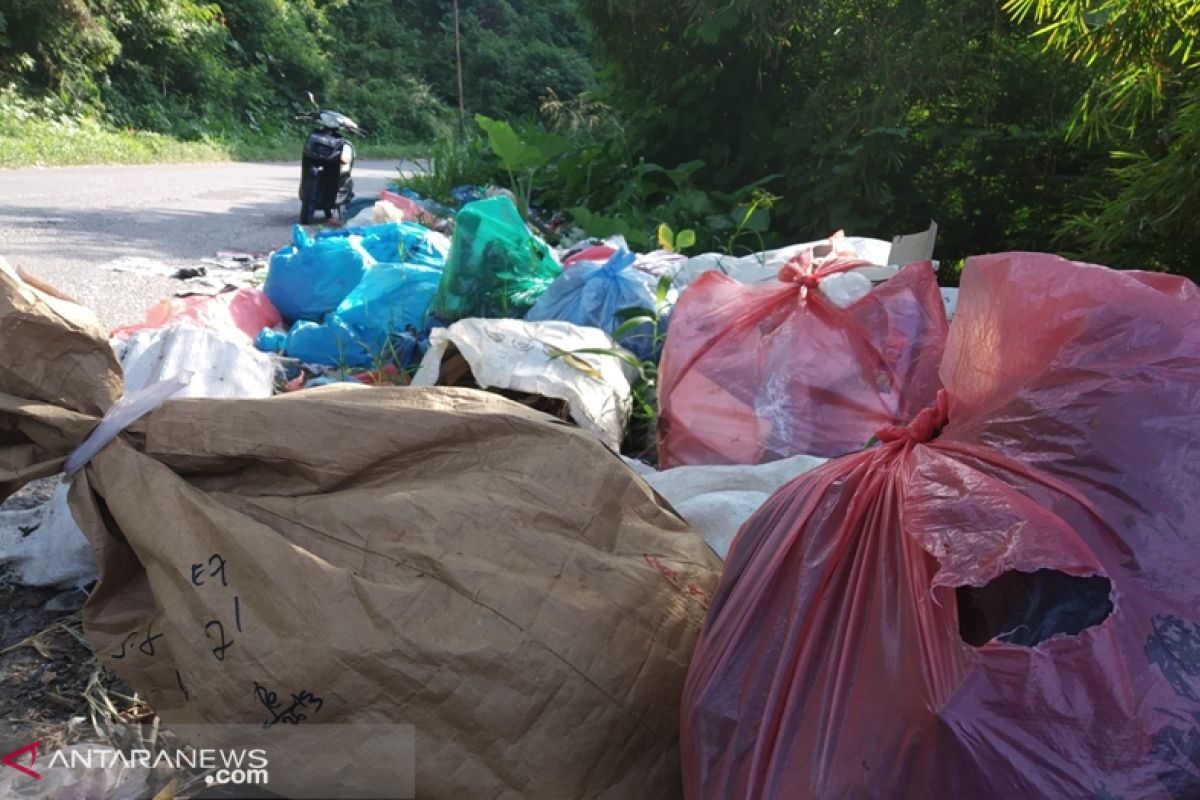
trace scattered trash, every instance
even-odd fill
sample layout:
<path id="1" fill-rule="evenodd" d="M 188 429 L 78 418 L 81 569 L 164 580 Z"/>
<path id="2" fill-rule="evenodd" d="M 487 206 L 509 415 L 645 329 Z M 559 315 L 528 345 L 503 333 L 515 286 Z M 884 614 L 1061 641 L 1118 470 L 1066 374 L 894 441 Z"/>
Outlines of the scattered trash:
<path id="1" fill-rule="evenodd" d="M 1191 797 L 1199 784 L 1191 764 L 1200 696 L 1200 573 L 1190 567 L 1200 546 L 1200 503 L 1196 499 L 1200 373 L 1200 289 L 1182 277 L 1157 273 L 1120 272 L 1040 254 L 1012 253 L 968 259 L 962 278 L 961 303 L 945 349 L 943 394 L 906 424 L 881 430 L 878 445 L 806 473 L 780 490 L 746 523 L 734 544 L 689 673 L 682 716 L 685 793 L 688 798 L 886 797 Z"/>
<path id="2" fill-rule="evenodd" d="M 29 586 L 71 588 L 84 586 L 96 580 L 98 568 L 94 551 L 72 516 L 68 503 L 69 484 L 58 484 L 48 502 L 32 510 L 0 511 L 0 563 L 7 566 L 11 578 L 21 585 Z"/>
<path id="3" fill-rule="evenodd" d="M 518 317 L 524 314 L 562 271 L 553 253 L 544 242 L 530 235 L 517 209 L 507 197 L 495 197 L 467 204 L 458 214 L 451 251 L 443 271 L 442 282 L 432 307 L 432 314 L 446 324 L 465 317 Z"/>
<path id="4" fill-rule="evenodd" d="M 178 268 L 174 267 L 155 259 L 137 256 L 124 256 L 96 265 L 98 269 L 119 272 L 130 272 L 167 277 L 172 277 Z"/>
<path id="5" fill-rule="evenodd" d="M 175 271 L 170 277 L 182 280 L 187 280 L 193 278 L 206 276 L 208 270 L 203 266 L 191 268 L 181 268 Z"/>
<path id="6" fill-rule="evenodd" d="M 620 250 L 628 250 L 629 248 L 623 236 L 617 235 L 602 241 L 595 239 L 587 239 L 577 243 L 564 254 L 562 262 L 564 269 L 581 262 L 605 262 Z"/>
<path id="7" fill-rule="evenodd" d="M 619 359 L 589 354 L 572 355 L 575 350 L 612 347 L 611 339 L 602 331 L 559 321 L 529 322 L 505 319 L 465 319 L 444 328 L 435 328 L 430 335 L 429 349 L 413 379 L 412 386 L 470 386 L 495 391 L 556 416 L 570 419 L 617 452 L 630 410 L 630 386 Z"/>
<path id="8" fill-rule="evenodd" d="M 557 319 L 583 326 L 599 328 L 611 336 L 626 322 L 618 312 L 643 309 L 652 314 L 656 306 L 656 277 L 634 268 L 637 256 L 627 250 L 618 250 L 604 262 L 577 262 L 576 266 L 563 272 L 525 315 L 525 320 L 534 321 Z M 617 342 L 643 360 L 654 356 L 655 343 L 653 325 L 644 323 L 622 334 Z M 673 305 L 675 292 L 671 290 L 667 302 Z"/>
<path id="9" fill-rule="evenodd" d="M 262 328 L 281 325 L 280 314 L 265 294 L 257 289 L 244 288 L 215 295 L 165 299 L 149 309 L 141 323 L 119 327 L 113 330 L 112 336 L 118 339 L 125 339 L 139 331 L 163 329 L 183 320 L 199 327 L 229 335 L 239 331 L 252 340 Z"/>
<path id="10" fill-rule="evenodd" d="M 381 194 L 380 198 L 394 204 L 407 212 L 413 206 L 407 205 L 405 201 L 414 204 L 418 222 L 422 222 L 430 227 L 436 228 L 445 221 L 455 216 L 455 211 L 432 200 L 424 197 L 412 190 L 407 188 L 394 192 L 386 191 Z M 423 221 L 421 215 L 425 215 Z"/>
<path id="11" fill-rule="evenodd" d="M 71 485 L 70 510 L 103 558 L 100 587 L 82 613 L 92 651 L 153 707 L 167 727 L 179 721 L 328 724 L 396 722 L 414 726 L 421 738 L 416 781 L 429 796 L 468 797 L 516 786 L 524 796 L 677 797 L 678 701 L 689 658 L 721 566 L 708 547 L 594 436 L 496 395 L 454 388 L 370 388 L 349 384 L 261 399 L 171 399 L 95 455 Z M 100 331 L 64 325 L 46 299 L 0 270 L 0 382 L 12 402 L 0 403 L 0 469 L 24 476 L 31 460 L 59 461 L 97 421 L 94 399 L 121 393 L 120 372 Z M 292 773 L 271 774 L 271 792 L 290 796 Z M 154 656 L 120 657 L 134 640 L 154 646 Z M 20 369 L 32 379 L 15 385 L 6 378 Z M 270 699 L 277 694 L 295 703 L 290 710 Z M 107 373 L 79 367 L 107 363 Z M 354 773 L 354 756 L 339 767 Z"/>
<path id="12" fill-rule="evenodd" d="M 802 474 L 826 463 L 826 459 L 800 455 L 760 465 L 678 467 L 659 471 L 635 459 L 623 458 L 626 463 L 646 480 L 648 484 L 668 502 L 695 531 L 701 535 L 718 556 L 724 559 L 737 532 L 749 517 L 781 486 Z"/>
<path id="13" fill-rule="evenodd" d="M 348 221 L 348 227 L 361 227 L 390 222 L 403 222 L 406 218 L 404 211 L 394 204 L 380 200 L 358 212 Z M 410 218 L 414 218 L 418 215 L 414 214 Z"/>
<path id="14" fill-rule="evenodd" d="M 275 366 L 271 358 L 256 350 L 240 336 L 236 340 L 221 333 L 196 327 L 185 323 L 178 323 L 165 328 L 139 331 L 120 344 L 118 350 L 124 371 L 126 392 L 138 390 L 172 377 L 190 374 L 189 383 L 177 393 L 175 397 L 268 397 L 273 394 Z"/>
<path id="15" fill-rule="evenodd" d="M 742 284 L 717 272 L 707 272 L 683 292 L 675 308 L 659 371 L 659 462 L 662 467 L 711 464 L 755 464 L 799 454 L 832 457 L 862 449 L 879 428 L 909 419 L 932 401 L 939 386 L 938 371 L 948 324 L 930 263 L 911 264 L 847 309 L 828 301 L 818 287 L 829 276 L 863 263 L 831 256 L 800 270 L 793 261 L 780 273 L 791 280 Z"/>
<path id="16" fill-rule="evenodd" d="M 271 257 L 269 270 L 263 291 L 286 320 L 320 320 L 343 300 L 358 283 L 367 267 L 375 263 L 375 259 L 363 248 L 361 236 L 347 235 L 314 238 L 308 235 L 300 225 L 293 227 L 294 244 L 274 253 Z M 264 327 L 274 327 L 270 324 L 256 326 L 251 336 L 255 335 Z"/>
<path id="17" fill-rule="evenodd" d="M 828 239 L 803 243 L 735 258 L 717 253 L 707 253 L 687 259 L 674 273 L 676 285 L 682 287 L 689 285 L 706 272 L 716 270 L 742 283 L 752 283 L 776 280 L 779 272 L 789 261 L 807 251 L 820 259 L 833 254 L 866 262 L 859 268 L 870 272 L 871 265 L 886 266 L 890 245 L 885 241 L 860 237 L 848 237 L 838 232 Z"/>

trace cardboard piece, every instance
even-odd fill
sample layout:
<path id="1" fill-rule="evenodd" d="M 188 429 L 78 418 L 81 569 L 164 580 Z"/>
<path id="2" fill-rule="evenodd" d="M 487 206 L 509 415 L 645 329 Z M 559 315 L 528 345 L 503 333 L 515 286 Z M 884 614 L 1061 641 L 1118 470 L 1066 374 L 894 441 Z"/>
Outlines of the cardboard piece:
<path id="1" fill-rule="evenodd" d="M 410 723 L 416 730 L 417 792 L 420 797 L 679 797 L 678 719 L 681 684 L 721 565 L 706 545 L 615 455 L 589 434 L 499 396 L 461 388 L 349 388 L 338 385 L 266 399 L 173 399 L 98 454 L 70 486 L 71 512 L 96 549 L 101 577 L 84 611 L 85 632 L 96 654 L 149 701 L 166 723 L 282 724 L 303 715 L 303 725 L 361 722 Z M 49 430 L 40 456 L 59 460 L 82 436 L 77 418 L 94 423 L 110 390 L 120 387 L 120 371 L 98 329 L 90 341 L 13 275 L 0 270 L 0 371 L 8 392 L 0 396 L 0 456 L 10 492 L 28 457 L 26 442 L 11 434 L 30 420 L 26 395 L 81 405 L 90 398 L 90 416 L 51 405 L 36 421 Z M 65 358 L 111 369 L 60 375 L 53 365 Z M 288 775 L 271 774 L 271 790 L 286 795 Z M 352 776 L 354 762 L 335 765 Z"/>

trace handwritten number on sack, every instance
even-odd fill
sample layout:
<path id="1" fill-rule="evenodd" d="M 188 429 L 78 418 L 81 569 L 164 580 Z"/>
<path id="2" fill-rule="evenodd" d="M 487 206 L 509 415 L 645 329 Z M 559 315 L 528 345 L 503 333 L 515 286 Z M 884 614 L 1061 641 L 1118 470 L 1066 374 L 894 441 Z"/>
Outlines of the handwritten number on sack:
<path id="1" fill-rule="evenodd" d="M 207 561 L 209 571 L 205 575 L 205 563 L 194 563 L 191 567 L 191 580 L 194 586 L 198 587 L 204 585 L 204 577 L 220 577 L 223 588 L 228 586 L 225 569 L 226 561 L 220 554 L 214 553 Z"/>
<path id="2" fill-rule="evenodd" d="M 223 624 L 217 620 L 211 620 L 205 625 L 206 638 L 214 638 L 211 631 L 214 626 L 217 630 L 216 638 L 219 644 L 211 650 L 218 661 L 225 661 L 225 651 L 231 647 L 234 642 L 226 639 Z"/>
<path id="3" fill-rule="evenodd" d="M 154 641 L 163 638 L 164 634 L 151 635 L 151 629 L 148 629 L 146 637 L 139 645 L 139 650 L 148 656 L 154 656 L 155 652 Z"/>
<path id="4" fill-rule="evenodd" d="M 117 660 L 125 658 L 127 646 L 131 639 L 132 639 L 139 633 L 135 631 L 127 635 L 127 636 L 122 643 L 120 653 L 110 655 L 112 659 Z"/>
<path id="5" fill-rule="evenodd" d="M 256 697 L 272 716 L 264 722 L 264 728 L 281 723 L 296 725 L 308 719 L 304 711 L 319 712 L 323 705 L 323 699 L 315 696 L 311 691 L 304 690 L 291 695 L 291 705 L 285 709 L 281 709 L 281 703 L 276 692 L 269 690 L 256 681 L 254 691 Z"/>

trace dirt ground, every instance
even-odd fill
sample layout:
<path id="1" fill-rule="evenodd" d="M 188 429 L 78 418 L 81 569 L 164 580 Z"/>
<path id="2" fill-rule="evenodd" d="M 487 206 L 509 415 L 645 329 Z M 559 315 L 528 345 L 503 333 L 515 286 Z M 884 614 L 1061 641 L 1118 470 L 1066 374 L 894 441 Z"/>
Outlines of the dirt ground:
<path id="1" fill-rule="evenodd" d="M 48 589 L 17 586 L 0 571 L 0 688 L 0 720 L 13 725 L 33 725 L 40 736 L 61 736 L 72 718 L 89 716 L 89 684 L 93 696 L 102 693 L 132 696 L 132 691 L 97 662 L 84 642 L 79 611 L 86 596 L 83 591 Z M 52 483 L 46 480 L 25 488 L 0 506 L 0 510 L 32 509 L 49 498 Z"/>

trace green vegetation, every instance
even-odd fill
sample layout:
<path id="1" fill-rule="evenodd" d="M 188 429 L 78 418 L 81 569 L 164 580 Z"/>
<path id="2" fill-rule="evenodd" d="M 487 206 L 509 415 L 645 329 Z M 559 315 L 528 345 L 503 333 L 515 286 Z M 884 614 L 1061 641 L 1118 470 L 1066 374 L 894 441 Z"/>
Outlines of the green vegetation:
<path id="1" fill-rule="evenodd" d="M 292 118 L 306 89 L 359 120 L 380 146 L 419 145 L 433 158 L 433 172 L 410 185 L 445 203 L 455 185 L 493 183 L 511 188 L 522 207 L 566 212 L 573 224 L 595 235 L 622 233 L 635 248 L 653 248 L 660 226 L 696 233 L 692 248 L 741 254 L 788 242 L 820 238 L 837 229 L 882 237 L 940 222 L 939 258 L 948 265 L 979 252 L 1012 249 L 1051 250 L 1113 266 L 1200 272 L 1200 94 L 1200 5 L 1193 0 L 769 0 L 751 3 L 701 0 L 664 4 L 650 0 L 459 0 L 466 114 L 460 139 L 452 0 L 0 0 L 0 72 L 12 85 L 0 89 L 0 163 L 292 156 L 304 127 Z"/>
<path id="2" fill-rule="evenodd" d="M 343 110 L 371 132 L 363 155 L 382 145 L 391 153 L 400 145 L 426 144 L 451 136 L 458 124 L 452 3 L 427 0 L 0 0 L 0 74 L 12 84 L 0 87 L 0 113 L 21 106 L 29 114 L 4 124 L 0 137 L 20 139 L 20 158 L 6 153 L 3 163 L 59 163 L 281 156 L 293 159 L 307 125 L 293 117 L 308 107 L 302 98 L 310 89 L 323 104 Z M 460 0 L 465 92 L 469 108 L 508 119 L 535 112 L 537 99 L 550 89 L 572 95 L 590 87 L 594 77 L 586 56 L 586 38 L 568 0 L 534 3 L 523 0 Z"/>

